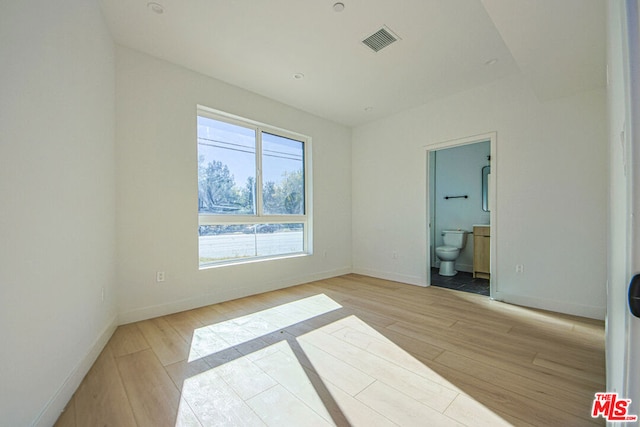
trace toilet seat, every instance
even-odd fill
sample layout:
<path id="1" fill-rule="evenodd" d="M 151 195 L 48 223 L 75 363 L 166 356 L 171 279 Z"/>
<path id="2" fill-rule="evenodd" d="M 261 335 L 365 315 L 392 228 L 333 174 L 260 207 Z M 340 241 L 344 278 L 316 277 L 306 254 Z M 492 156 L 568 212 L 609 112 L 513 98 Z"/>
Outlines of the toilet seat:
<path id="1" fill-rule="evenodd" d="M 440 250 L 442 252 L 451 252 L 458 251 L 461 249 L 451 246 L 440 246 L 436 248 L 436 250 Z"/>

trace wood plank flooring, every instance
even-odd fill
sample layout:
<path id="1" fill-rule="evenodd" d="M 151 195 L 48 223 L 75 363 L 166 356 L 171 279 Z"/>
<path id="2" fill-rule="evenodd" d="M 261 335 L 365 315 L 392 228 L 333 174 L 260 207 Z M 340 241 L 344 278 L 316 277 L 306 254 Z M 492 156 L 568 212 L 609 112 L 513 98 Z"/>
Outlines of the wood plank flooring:
<path id="1" fill-rule="evenodd" d="M 595 392 L 605 391 L 604 322 L 502 304 L 483 296 L 434 287 L 424 288 L 352 274 L 240 299 L 119 327 L 74 395 L 56 424 L 60 427 L 109 426 L 390 426 L 504 425 L 565 426 L 604 425 L 603 419 L 591 419 L 590 411 Z"/>

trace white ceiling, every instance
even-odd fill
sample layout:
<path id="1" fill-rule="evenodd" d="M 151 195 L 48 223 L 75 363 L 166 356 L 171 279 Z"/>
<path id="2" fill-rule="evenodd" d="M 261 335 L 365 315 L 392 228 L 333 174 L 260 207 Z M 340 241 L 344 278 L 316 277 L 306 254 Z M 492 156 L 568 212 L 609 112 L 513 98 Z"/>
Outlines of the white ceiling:
<path id="1" fill-rule="evenodd" d="M 164 14 L 153 13 L 147 5 L 149 0 L 101 0 L 101 5 L 111 32 L 116 42 L 339 123 L 354 126 L 520 72 L 527 78 L 538 97 L 546 100 L 605 85 L 605 0 L 341 0 L 345 7 L 342 12 L 335 12 L 332 6 L 338 0 L 154 0 L 163 6 Z M 360 42 L 385 25 L 402 38 L 376 54 Z M 304 73 L 304 79 L 294 79 L 295 73 Z M 495 64 L 486 65 L 493 58 L 499 59 Z"/>

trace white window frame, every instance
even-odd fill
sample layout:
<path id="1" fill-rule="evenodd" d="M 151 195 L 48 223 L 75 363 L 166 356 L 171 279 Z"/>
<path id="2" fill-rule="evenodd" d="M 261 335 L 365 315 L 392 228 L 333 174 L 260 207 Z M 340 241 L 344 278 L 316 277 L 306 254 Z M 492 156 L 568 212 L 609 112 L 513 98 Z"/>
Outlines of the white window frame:
<path id="1" fill-rule="evenodd" d="M 245 225 L 303 223 L 303 250 L 299 252 L 273 255 L 246 257 L 204 263 L 200 263 L 200 249 L 198 258 L 199 268 L 204 269 L 221 266 L 310 255 L 312 254 L 312 182 L 311 153 L 312 142 L 311 137 L 301 134 L 241 117 L 200 105 L 197 105 L 197 116 L 200 116 L 252 129 L 256 131 L 256 213 L 239 215 L 209 214 L 200 214 L 197 202 L 198 225 Z M 262 166 L 262 133 L 267 133 L 298 141 L 303 143 L 304 187 L 304 215 L 267 215 L 263 213 L 262 198 L 263 187 Z M 196 145 L 198 139 L 196 131 Z"/>

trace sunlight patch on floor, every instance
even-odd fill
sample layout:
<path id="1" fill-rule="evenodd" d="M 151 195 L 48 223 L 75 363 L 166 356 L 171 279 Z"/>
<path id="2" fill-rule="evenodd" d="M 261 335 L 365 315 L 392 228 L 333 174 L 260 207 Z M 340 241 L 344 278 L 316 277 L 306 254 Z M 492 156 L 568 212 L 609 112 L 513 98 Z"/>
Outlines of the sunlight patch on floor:
<path id="1" fill-rule="evenodd" d="M 250 341 L 273 332 L 340 308 L 342 306 L 323 294 L 316 295 L 240 317 L 199 328 L 194 331 L 188 359 L 190 362 Z"/>
<path id="2" fill-rule="evenodd" d="M 353 426 L 474 425 L 496 426 L 509 424 L 378 332 L 356 316 L 351 315 L 299 336 L 284 334 L 282 340 L 187 378 L 183 383 L 181 403 L 176 425 L 229 426 L 242 425 L 293 426 L 331 426 L 344 419 Z M 312 297 L 203 328 L 194 336 L 191 361 L 233 346 L 232 342 L 244 342 L 341 307 L 324 294 Z"/>
<path id="3" fill-rule="evenodd" d="M 498 416 L 465 394 L 453 384 L 413 357 L 356 316 L 350 316 L 299 337 L 302 347 L 322 378 L 349 394 L 354 399 L 398 425 L 454 425 L 461 422 L 468 425 L 510 425 Z M 354 424 L 358 424 L 356 417 L 352 417 L 348 410 L 342 409 L 346 417 Z M 349 406 L 343 399 L 337 402 L 341 408 Z"/>
<path id="4" fill-rule="evenodd" d="M 180 407 L 178 420 L 189 420 L 192 412 L 203 425 L 227 426 L 246 425 L 271 425 L 275 426 L 296 425 L 333 425 L 332 419 L 315 389 L 287 341 L 282 341 L 268 347 L 261 358 L 252 361 L 247 355 L 189 378 L 183 382 L 182 398 L 189 405 Z"/>

